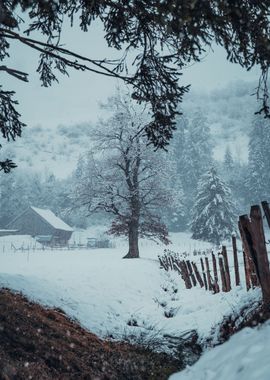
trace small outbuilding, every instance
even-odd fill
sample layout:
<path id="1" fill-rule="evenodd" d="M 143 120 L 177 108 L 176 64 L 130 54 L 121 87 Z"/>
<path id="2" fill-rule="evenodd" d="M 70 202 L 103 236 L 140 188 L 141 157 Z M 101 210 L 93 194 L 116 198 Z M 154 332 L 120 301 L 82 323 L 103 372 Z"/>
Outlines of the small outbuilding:
<path id="1" fill-rule="evenodd" d="M 17 234 L 24 235 L 30 235 L 36 238 L 42 244 L 46 245 L 57 246 L 55 245 L 63 246 L 67 245 L 73 231 L 71 227 L 58 217 L 50 210 L 33 207 L 31 206 L 7 225 L 6 228 L 16 230 Z"/>
<path id="2" fill-rule="evenodd" d="M 16 230 L 4 229 L 0 229 L 0 237 L 5 236 L 14 235 L 18 234 L 18 231 Z"/>

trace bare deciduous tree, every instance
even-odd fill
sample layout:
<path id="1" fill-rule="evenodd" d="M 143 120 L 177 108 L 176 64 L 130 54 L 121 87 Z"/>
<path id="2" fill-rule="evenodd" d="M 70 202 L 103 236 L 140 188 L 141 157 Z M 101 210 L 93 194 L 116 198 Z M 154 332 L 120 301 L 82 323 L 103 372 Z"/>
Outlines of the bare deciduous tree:
<path id="1" fill-rule="evenodd" d="M 93 137 L 94 141 L 94 146 L 84 159 L 79 161 L 76 180 L 77 184 L 73 197 L 78 205 L 86 207 L 90 213 L 104 211 L 114 215 L 114 218 L 109 233 L 119 236 L 128 236 L 129 250 L 125 258 L 139 258 L 138 238 L 143 237 L 157 239 L 166 244 L 169 243 L 167 227 L 161 222 L 160 210 L 172 201 L 170 193 L 166 186 L 166 165 L 165 152 L 158 154 L 147 148 L 146 139 L 142 132 L 145 121 L 141 113 L 137 113 L 132 107 L 130 101 L 120 97 L 110 98 L 110 106 L 114 111 L 112 117 L 108 120 L 99 124 Z"/>

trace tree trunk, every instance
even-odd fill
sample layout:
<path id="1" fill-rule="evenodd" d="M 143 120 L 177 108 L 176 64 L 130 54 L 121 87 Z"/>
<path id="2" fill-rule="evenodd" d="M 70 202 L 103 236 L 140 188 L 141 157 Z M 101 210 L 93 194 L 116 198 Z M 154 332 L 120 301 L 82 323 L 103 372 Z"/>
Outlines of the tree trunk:
<path id="1" fill-rule="evenodd" d="M 129 250 L 127 254 L 122 258 L 139 258 L 139 248 L 138 243 L 139 231 L 139 224 L 136 220 L 136 222 L 131 222 L 129 228 Z"/>

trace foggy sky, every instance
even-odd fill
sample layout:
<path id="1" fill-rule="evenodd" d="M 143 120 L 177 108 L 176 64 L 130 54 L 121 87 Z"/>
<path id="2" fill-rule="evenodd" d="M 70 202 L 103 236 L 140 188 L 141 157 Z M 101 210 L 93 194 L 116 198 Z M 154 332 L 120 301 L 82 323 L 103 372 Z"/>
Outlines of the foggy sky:
<path id="1" fill-rule="evenodd" d="M 29 73 L 29 84 L 19 81 L 1 72 L 1 82 L 6 90 L 15 90 L 20 104 L 18 108 L 22 115 L 22 119 L 29 127 L 40 124 L 50 128 L 61 124 L 68 125 L 88 121 L 95 122 L 101 114 L 98 103 L 104 100 L 113 93 L 118 82 L 117 80 L 88 72 L 80 72 L 73 70 L 69 70 L 70 77 L 58 76 L 59 84 L 55 83 L 51 88 L 42 88 L 36 70 L 38 63 L 38 55 L 32 49 L 17 43 L 12 42 L 12 47 L 10 51 L 11 58 L 4 63 L 9 66 Z M 208 53 L 201 63 L 197 63 L 185 69 L 181 78 L 184 84 L 191 84 L 194 90 L 209 90 L 224 86 L 232 80 L 258 80 L 259 70 L 247 72 L 238 65 L 227 62 L 225 51 L 219 47 L 215 47 L 215 51 Z M 62 41 L 65 45 L 64 47 L 91 58 L 117 58 L 121 53 L 107 47 L 103 37 L 102 26 L 96 22 L 90 29 L 87 34 L 73 28 L 65 27 L 62 37 Z"/>

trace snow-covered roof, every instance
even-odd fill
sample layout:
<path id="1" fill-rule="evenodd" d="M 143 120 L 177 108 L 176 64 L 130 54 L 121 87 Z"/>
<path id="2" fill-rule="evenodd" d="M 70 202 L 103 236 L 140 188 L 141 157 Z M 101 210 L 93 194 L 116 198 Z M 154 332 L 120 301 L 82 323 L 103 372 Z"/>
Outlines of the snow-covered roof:
<path id="1" fill-rule="evenodd" d="M 46 221 L 52 226 L 57 229 L 68 231 L 73 231 L 73 229 L 67 224 L 59 218 L 50 210 L 46 209 L 42 209 L 31 206 L 31 209 L 41 216 L 45 221 Z"/>
<path id="2" fill-rule="evenodd" d="M 19 230 L 13 229 L 0 229 L 0 233 L 3 232 L 16 232 Z"/>

